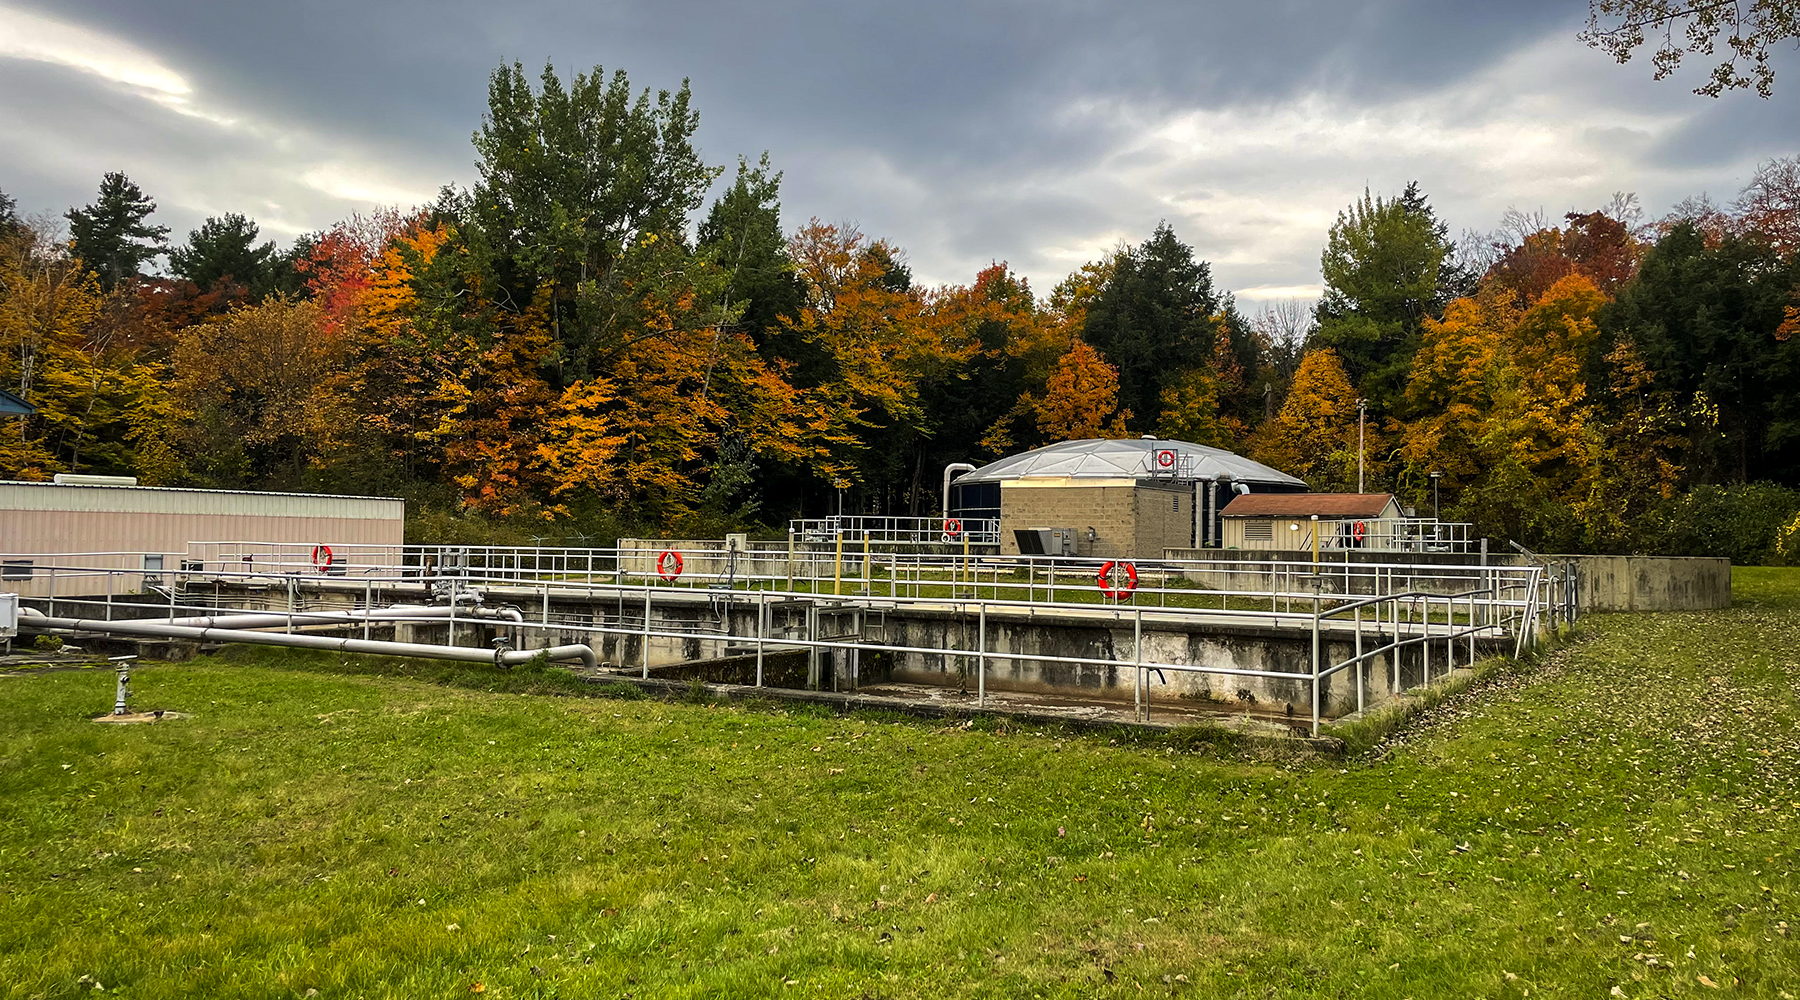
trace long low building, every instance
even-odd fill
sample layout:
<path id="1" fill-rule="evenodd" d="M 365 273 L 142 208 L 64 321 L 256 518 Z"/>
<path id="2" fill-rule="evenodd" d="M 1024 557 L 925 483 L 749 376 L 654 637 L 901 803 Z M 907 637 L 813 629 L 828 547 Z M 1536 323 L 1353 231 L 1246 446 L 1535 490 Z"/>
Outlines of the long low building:
<path id="1" fill-rule="evenodd" d="M 114 569 L 159 570 L 180 568 L 176 560 L 187 557 L 191 543 L 233 541 L 329 546 L 341 553 L 355 546 L 400 546 L 404 541 L 404 500 L 394 498 L 257 492 L 138 486 L 128 478 L 61 476 L 59 482 L 0 481 L 0 589 L 34 595 L 41 566 L 68 562 L 54 557 L 77 553 L 112 553 L 113 559 L 83 559 L 81 564 Z M 128 558 L 140 561 L 135 566 L 120 561 Z"/>

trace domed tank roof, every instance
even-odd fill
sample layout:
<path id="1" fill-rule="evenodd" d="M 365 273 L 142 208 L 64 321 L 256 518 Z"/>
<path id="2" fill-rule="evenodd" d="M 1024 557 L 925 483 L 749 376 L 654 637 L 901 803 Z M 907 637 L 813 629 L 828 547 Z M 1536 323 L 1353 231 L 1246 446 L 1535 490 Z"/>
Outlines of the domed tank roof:
<path id="1" fill-rule="evenodd" d="M 1177 478 L 1184 480 L 1216 478 L 1305 490 L 1304 481 L 1225 450 L 1181 441 L 1144 438 L 1140 439 L 1090 439 L 1066 441 L 997 460 L 955 479 L 957 485 L 1035 478 L 1109 479 Z"/>

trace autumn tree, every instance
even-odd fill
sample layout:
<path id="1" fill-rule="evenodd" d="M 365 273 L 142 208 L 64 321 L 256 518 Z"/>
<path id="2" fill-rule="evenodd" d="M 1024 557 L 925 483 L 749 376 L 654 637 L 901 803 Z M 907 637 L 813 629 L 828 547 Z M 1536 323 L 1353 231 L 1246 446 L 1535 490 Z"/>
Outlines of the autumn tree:
<path id="1" fill-rule="evenodd" d="M 1355 491 L 1357 478 L 1357 394 L 1342 362 L 1330 348 L 1315 348 L 1304 353 L 1285 401 L 1275 420 L 1261 427 L 1251 441 L 1250 457 L 1306 480 L 1313 489 L 1324 491 Z M 1367 446 L 1370 458 L 1380 454 L 1379 439 L 1371 439 Z"/>
<path id="2" fill-rule="evenodd" d="M 1058 363 L 1049 377 L 1044 396 L 1037 406 L 1039 428 L 1045 439 L 1050 442 L 1102 438 L 1122 438 L 1131 436 L 1127 426 L 1132 412 L 1119 406 L 1119 372 L 1100 352 L 1083 341 L 1077 340 Z"/>
<path id="3" fill-rule="evenodd" d="M 1763 239 L 1777 255 L 1790 259 L 1800 252 L 1800 155 L 1775 159 L 1759 164 L 1752 179 L 1740 193 L 1733 206 L 1738 228 Z"/>
<path id="4" fill-rule="evenodd" d="M 332 390 L 343 355 L 341 340 L 324 335 L 325 308 L 317 302 L 274 300 L 243 308 L 182 331 L 173 361 L 175 387 L 192 416 L 186 430 L 186 445 L 193 457 L 193 474 L 207 486 L 303 488 L 309 468 L 337 426 L 354 419 L 348 402 Z"/>
<path id="5" fill-rule="evenodd" d="M 1016 394 L 1009 405 L 980 433 L 972 460 L 997 458 L 1023 448 L 1035 447 L 1046 443 L 1039 428 L 1038 414 L 1050 377 L 1080 337 L 1090 307 L 1110 281 L 1125 247 L 1114 253 L 1083 265 L 1056 285 L 1046 299 L 1028 312 L 1021 308 L 1008 309 L 1006 363 L 1008 390 Z M 1014 304 L 1023 304 L 1023 297 L 1013 297 Z"/>
<path id="6" fill-rule="evenodd" d="M 1641 249 L 1624 222 L 1599 212 L 1566 214 L 1566 228 L 1545 228 L 1530 234 L 1504 254 L 1487 273 L 1487 281 L 1512 291 L 1521 307 L 1532 305 L 1562 278 L 1576 273 L 1586 278 L 1608 297 L 1615 296 L 1635 271 Z"/>
<path id="7" fill-rule="evenodd" d="M 178 475 L 179 458 L 167 447 L 173 408 L 163 372 L 108 335 L 112 298 L 100 290 L 98 277 L 61 250 L 47 234 L 22 226 L 0 242 L 0 380 L 38 408 L 36 414 L 0 425 L 0 475 L 36 480 L 62 470 L 139 475 L 148 483 L 169 482 Z"/>
<path id="8" fill-rule="evenodd" d="M 931 423 L 921 395 L 927 382 L 947 377 L 979 352 L 978 313 L 950 289 L 931 293 L 914 287 L 892 245 L 869 239 L 856 230 L 814 221 L 795 233 L 790 250 L 807 296 L 792 330 L 821 352 L 827 366 L 816 384 L 804 384 L 812 414 L 809 435 L 818 470 L 825 479 L 873 480 L 862 441 L 876 428 L 899 428 L 908 434 L 928 433 Z"/>
<path id="9" fill-rule="evenodd" d="M 357 213 L 297 245 L 292 264 L 303 284 L 304 296 L 319 304 L 324 331 L 334 335 L 363 323 L 368 293 L 385 253 L 396 240 L 416 233 L 425 223 L 424 214 L 387 207 L 367 214 Z"/>
<path id="10" fill-rule="evenodd" d="M 80 209 L 71 209 L 66 213 L 74 254 L 86 267 L 97 275 L 102 289 L 109 290 L 121 283 L 138 278 L 143 264 L 162 254 L 169 228 L 150 224 L 146 220 L 156 209 L 156 203 L 122 173 L 113 172 L 104 175 L 96 202 Z"/>

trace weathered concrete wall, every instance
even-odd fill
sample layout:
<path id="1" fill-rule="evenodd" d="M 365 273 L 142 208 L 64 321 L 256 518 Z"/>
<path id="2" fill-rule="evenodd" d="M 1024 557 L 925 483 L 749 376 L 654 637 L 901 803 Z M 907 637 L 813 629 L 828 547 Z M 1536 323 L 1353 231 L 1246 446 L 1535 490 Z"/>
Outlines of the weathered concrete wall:
<path id="1" fill-rule="evenodd" d="M 1248 677 L 1175 670 L 1147 670 L 1146 686 L 1153 699 L 1179 698 L 1258 710 L 1311 715 L 1310 634 L 1262 628 L 1212 628 L 1202 632 L 1145 626 L 1143 658 L 1151 662 L 1243 670 L 1281 671 L 1301 677 Z M 1110 625 L 1056 623 L 990 614 L 987 622 L 988 652 L 1033 657 L 1077 657 L 1115 661 L 1108 664 L 1078 664 L 1049 659 L 1009 659 L 989 655 L 986 666 L 987 685 L 997 690 L 1023 690 L 1130 701 L 1133 696 L 1134 629 L 1130 619 Z M 975 616 L 916 611 L 887 617 L 885 641 L 898 646 L 974 649 L 978 642 Z M 892 680 L 976 688 L 979 665 L 976 655 L 897 652 L 882 663 Z M 1399 668 L 1401 690 L 1423 683 L 1423 653 L 1418 645 L 1404 649 L 1397 665 L 1386 656 L 1372 659 L 1361 676 L 1365 706 L 1388 699 Z M 1340 716 L 1357 710 L 1358 672 L 1346 669 L 1321 684 L 1321 712 L 1328 717 Z M 1322 652 L 1327 662 L 1341 662 L 1355 654 L 1353 636 L 1322 641 Z M 1443 643 L 1437 642 L 1430 654 L 1432 678 L 1448 670 Z M 1465 642 L 1457 649 L 1458 664 L 1468 662 Z"/>
<path id="2" fill-rule="evenodd" d="M 1719 609 L 1731 606 L 1731 579 L 1729 559 L 1706 557 L 1559 555 L 1543 557 L 1554 562 L 1572 561 L 1577 565 L 1579 605 L 1584 612 L 1621 612 Z"/>
<path id="3" fill-rule="evenodd" d="M 1730 565 L 1727 559 L 1706 557 L 1570 555 L 1541 555 L 1542 561 L 1556 565 L 1573 563 L 1577 571 L 1580 608 L 1585 613 L 1719 609 L 1730 606 Z M 1384 587 L 1449 594 L 1483 586 L 1478 556 L 1447 553 L 1391 553 L 1350 550 L 1320 552 L 1319 571 L 1333 577 L 1346 593 L 1372 593 L 1378 574 Z M 1286 561 L 1311 564 L 1312 552 L 1301 550 L 1267 551 L 1169 549 L 1165 558 L 1208 562 L 1217 569 L 1188 569 L 1186 578 L 1204 587 L 1223 590 L 1267 590 L 1271 563 Z M 1432 567 L 1431 574 L 1402 579 L 1371 565 L 1394 561 L 1397 557 L 1409 564 Z M 1531 562 L 1517 553 L 1489 554 L 1489 566 L 1527 566 Z"/>

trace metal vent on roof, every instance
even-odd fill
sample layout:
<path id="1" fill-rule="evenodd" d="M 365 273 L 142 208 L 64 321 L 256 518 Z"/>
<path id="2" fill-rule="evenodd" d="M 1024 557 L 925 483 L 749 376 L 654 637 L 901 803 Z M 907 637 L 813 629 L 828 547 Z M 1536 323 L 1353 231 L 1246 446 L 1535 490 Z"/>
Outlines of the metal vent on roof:
<path id="1" fill-rule="evenodd" d="M 138 478 L 133 476 L 116 476 L 58 473 L 53 478 L 53 483 L 57 485 L 107 486 L 138 486 Z"/>

